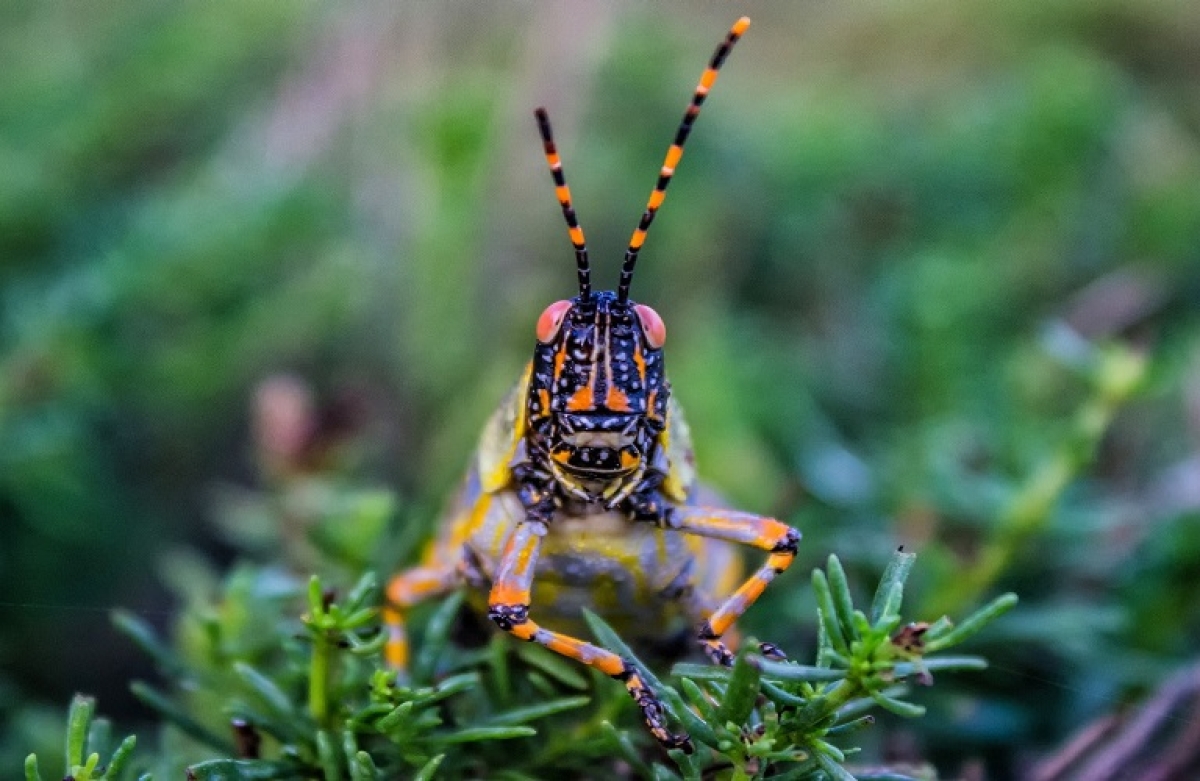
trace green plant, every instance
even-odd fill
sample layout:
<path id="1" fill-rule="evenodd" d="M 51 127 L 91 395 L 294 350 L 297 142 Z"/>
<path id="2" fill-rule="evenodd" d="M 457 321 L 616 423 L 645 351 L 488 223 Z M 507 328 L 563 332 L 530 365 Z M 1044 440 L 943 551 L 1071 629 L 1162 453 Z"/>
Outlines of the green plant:
<path id="1" fill-rule="evenodd" d="M 444 601 L 428 618 L 409 682 L 402 685 L 381 663 L 383 638 L 373 603 L 378 590 L 375 576 L 367 572 L 341 597 L 312 576 L 306 590 L 306 612 L 297 620 L 290 611 L 301 588 L 267 571 L 234 570 L 220 599 L 200 620 L 202 641 L 184 631 L 176 648 L 162 642 L 142 619 L 120 611 L 114 623 L 152 656 L 175 685 L 168 693 L 138 681 L 133 692 L 184 738 L 160 746 L 160 756 L 141 765 L 166 778 L 185 769 L 191 779 L 367 779 L 457 777 L 481 774 L 522 780 L 565 772 L 580 775 L 697 779 L 715 771 L 732 779 L 853 778 L 851 735 L 873 721 L 868 711 L 878 707 L 906 717 L 921 716 L 923 707 L 904 699 L 906 679 L 931 684 L 933 672 L 985 668 L 983 658 L 935 655 L 963 641 L 1017 602 L 1012 594 L 998 598 L 956 627 L 945 617 L 931 624 L 901 623 L 903 586 L 916 556 L 899 551 L 886 570 L 868 613 L 854 607 L 842 567 L 834 555 L 813 576 L 820 639 L 815 666 L 773 662 L 743 651 L 730 669 L 685 663 L 675 666 L 676 686 L 663 683 L 597 615 L 585 614 L 597 640 L 632 660 L 663 697 L 673 718 L 691 733 L 699 748 L 692 757 L 673 750 L 674 771 L 656 759 L 660 752 L 640 729 L 621 730 L 632 709 L 616 686 L 536 647 L 495 635 L 481 648 L 463 648 L 449 639 L 464 598 L 461 592 Z M 92 720 L 93 701 L 77 697 L 68 720 L 67 764 L 75 781 L 118 781 L 129 764 L 135 738 L 127 738 L 101 768 L 98 752 L 107 748 L 107 723 Z M 36 755 L 26 760 L 26 778 L 39 779 Z M 261 636 L 257 644 L 243 643 L 248 626 Z"/>
<path id="2" fill-rule="evenodd" d="M 136 741 L 135 736 L 130 735 L 113 748 L 110 722 L 105 719 L 95 717 L 95 700 L 78 694 L 72 701 L 68 716 L 65 741 L 65 766 L 67 770 L 67 777 L 76 781 L 118 781 L 129 776 L 126 772 Z M 29 754 L 25 760 L 24 769 L 26 781 L 39 781 L 43 779 L 36 754 Z M 112 749 L 106 764 L 100 766 L 101 752 L 108 753 Z"/>

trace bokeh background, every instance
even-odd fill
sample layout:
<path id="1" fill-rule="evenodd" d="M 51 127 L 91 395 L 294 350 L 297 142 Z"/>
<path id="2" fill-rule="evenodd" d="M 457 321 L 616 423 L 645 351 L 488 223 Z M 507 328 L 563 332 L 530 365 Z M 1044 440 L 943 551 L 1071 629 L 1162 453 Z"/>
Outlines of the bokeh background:
<path id="1" fill-rule="evenodd" d="M 755 19 L 711 95 L 642 256 L 633 295 L 662 313 L 671 333 L 667 365 L 693 427 L 701 473 L 739 507 L 787 518 L 805 531 L 801 573 L 836 551 L 865 594 L 896 545 L 920 553 L 909 605 L 915 617 L 959 613 L 1005 588 L 1022 594 L 1022 606 L 973 644 L 995 662 L 991 672 L 938 679 L 925 721 L 881 726 L 880 754 L 931 758 L 950 775 L 986 766 L 993 777 L 1016 777 L 1096 717 L 1140 701 L 1194 660 L 1200 637 L 1200 4 L 1183 0 L 927 0 L 869 3 L 50 3 L 16 0 L 0 10 L 0 760 L 12 770 L 76 690 L 99 695 L 102 709 L 131 726 L 149 718 L 126 691 L 129 678 L 150 676 L 150 662 L 109 626 L 108 609 L 121 604 L 164 628 L 191 576 L 245 557 L 274 456 L 378 493 L 387 529 L 375 564 L 387 570 L 409 556 L 463 467 L 483 420 L 522 367 L 541 307 L 574 291 L 573 259 L 534 130 L 532 107 L 549 108 L 600 284 L 608 286 L 704 60 L 739 13 Z M 750 630 L 795 649 L 811 648 L 813 612 L 804 574 L 790 574 L 753 613 Z M 1163 729 L 1195 722 L 1194 706 Z"/>

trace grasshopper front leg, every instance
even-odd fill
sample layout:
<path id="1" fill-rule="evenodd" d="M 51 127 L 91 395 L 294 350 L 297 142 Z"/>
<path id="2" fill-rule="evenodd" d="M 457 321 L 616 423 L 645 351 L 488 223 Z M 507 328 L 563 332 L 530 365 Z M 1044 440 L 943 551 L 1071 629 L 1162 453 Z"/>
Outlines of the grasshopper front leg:
<path id="1" fill-rule="evenodd" d="M 694 747 L 688 735 L 669 732 L 666 727 L 666 715 L 662 703 L 644 681 L 631 663 L 610 651 L 570 636 L 541 627 L 529 617 L 532 584 L 542 540 L 547 532 L 547 524 L 537 520 L 527 520 L 517 525 L 506 544 L 489 597 L 489 617 L 502 629 L 523 640 L 537 643 L 555 652 L 590 666 L 623 683 L 641 711 L 644 720 L 653 736 L 666 748 L 681 748 L 690 754 Z"/>
<path id="2" fill-rule="evenodd" d="M 800 532 L 774 519 L 752 514 L 705 507 L 674 507 L 666 515 L 666 526 L 677 531 L 751 546 L 770 552 L 766 562 L 714 611 L 707 618 L 700 627 L 698 639 L 711 661 L 724 665 L 731 665 L 734 657 L 721 639 L 732 627 L 734 623 L 761 595 L 772 580 L 787 569 L 794 561 L 801 536 Z M 782 659 L 782 653 L 772 644 L 764 643 L 761 648 L 766 655 Z"/>

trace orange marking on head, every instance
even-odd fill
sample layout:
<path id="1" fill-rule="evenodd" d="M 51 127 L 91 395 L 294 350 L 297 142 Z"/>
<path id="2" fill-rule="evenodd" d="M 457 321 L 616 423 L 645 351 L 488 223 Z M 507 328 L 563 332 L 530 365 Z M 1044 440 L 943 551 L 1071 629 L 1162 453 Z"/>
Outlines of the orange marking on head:
<path id="1" fill-rule="evenodd" d="M 591 384 L 579 388 L 570 398 L 567 403 L 567 409 L 572 412 L 585 411 L 592 409 L 594 405 L 594 398 Z"/>
<path id="2" fill-rule="evenodd" d="M 570 453 L 566 451 L 556 451 L 551 454 L 551 458 L 555 461 L 561 464 L 564 464 L 568 462 L 570 458 Z"/>
<path id="3" fill-rule="evenodd" d="M 553 378 L 556 384 L 560 376 L 565 361 L 566 353 L 566 346 L 564 341 L 563 346 L 556 352 L 554 360 L 554 374 Z"/>
<path id="4" fill-rule="evenodd" d="M 634 456 L 624 451 L 622 451 L 620 455 L 620 461 L 622 469 L 629 470 L 635 468 L 639 460 Z"/>
<path id="5" fill-rule="evenodd" d="M 607 392 L 605 402 L 606 408 L 612 411 L 627 412 L 632 412 L 627 395 L 614 385 L 610 385 Z"/>

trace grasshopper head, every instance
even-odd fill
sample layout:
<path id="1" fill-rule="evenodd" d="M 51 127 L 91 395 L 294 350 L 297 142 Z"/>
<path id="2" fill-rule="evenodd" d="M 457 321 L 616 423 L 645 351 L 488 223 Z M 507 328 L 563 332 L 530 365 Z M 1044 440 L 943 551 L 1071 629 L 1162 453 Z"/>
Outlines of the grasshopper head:
<path id="1" fill-rule="evenodd" d="M 666 327 L 651 307 L 621 300 L 613 292 L 600 292 L 550 304 L 539 319 L 527 411 L 530 428 L 558 480 L 574 493 L 587 498 L 609 498 L 645 473 L 647 455 L 656 436 L 664 429 L 670 388 L 664 374 L 662 349 Z"/>
<path id="2" fill-rule="evenodd" d="M 665 158 L 645 208 L 626 248 L 616 292 L 592 292 L 589 256 L 545 108 L 535 109 L 538 130 L 575 256 L 579 296 L 551 304 L 540 317 L 526 412 L 533 454 L 543 459 L 561 486 L 579 498 L 604 500 L 612 505 L 636 489 L 647 469 L 656 436 L 664 430 L 670 388 L 663 372 L 662 348 L 666 330 L 660 317 L 650 307 L 634 303 L 629 296 L 637 259 L 683 153 L 684 145 L 729 50 L 749 25 L 749 19 L 741 18 L 717 50 L 701 78 Z"/>

